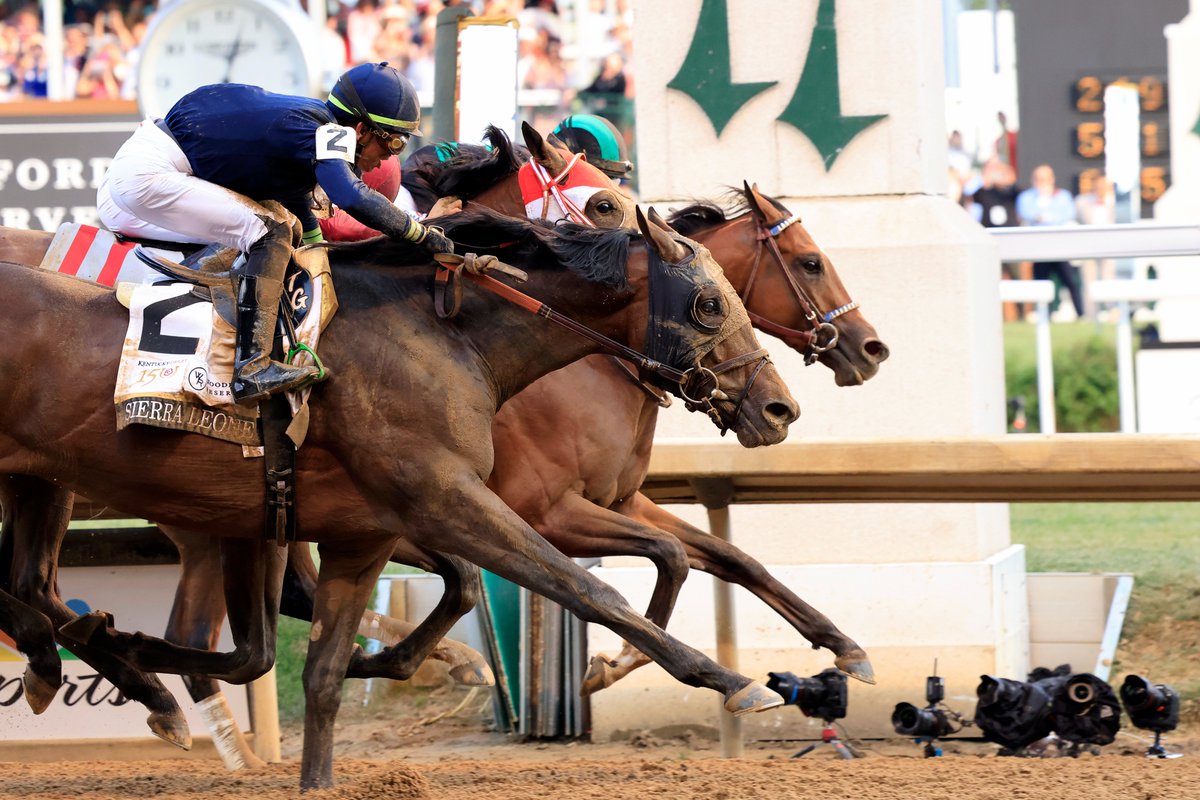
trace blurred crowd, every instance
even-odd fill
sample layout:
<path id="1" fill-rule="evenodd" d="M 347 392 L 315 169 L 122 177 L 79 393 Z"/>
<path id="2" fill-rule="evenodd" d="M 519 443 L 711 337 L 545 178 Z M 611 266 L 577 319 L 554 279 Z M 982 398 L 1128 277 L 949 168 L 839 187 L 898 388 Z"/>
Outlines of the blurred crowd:
<path id="1" fill-rule="evenodd" d="M 1115 197 L 1111 183 L 1100 169 L 1092 169 L 1080 175 L 1078 195 L 1063 186 L 1049 164 L 1029 165 L 1027 173 L 1021 173 L 1017 158 L 1017 132 L 1009 127 L 1002 112 L 998 117 L 998 135 L 981 153 L 972 155 L 964 151 L 961 133 L 953 130 L 949 137 L 949 195 L 958 202 L 984 227 L 1088 225 L 1113 224 L 1116 219 Z M 1084 260 L 1077 263 L 1062 261 L 1031 263 L 1004 263 L 1003 272 L 1005 278 L 1051 280 L 1070 298 L 1070 309 L 1056 319 L 1096 318 L 1098 310 L 1085 291 L 1092 280 L 1114 278 L 1114 262 L 1110 260 Z M 1015 314 L 1005 313 L 1010 318 L 1024 317 L 1026 311 L 1018 305 Z M 1022 175 L 1028 175 L 1028 183 L 1022 183 Z M 1051 306 L 1060 306 L 1057 300 Z"/>
<path id="2" fill-rule="evenodd" d="M 388 61 L 402 70 L 421 93 L 433 91 L 436 14 L 448 5 L 468 5 L 476 15 L 516 17 L 520 22 L 519 87 L 534 92 L 536 110 L 556 119 L 567 110 L 601 112 L 623 128 L 633 86 L 631 17 L 627 0 L 327 0 L 327 74 L 336 75 L 349 66 L 370 61 Z M 22 0 L 0 0 L 0 101 L 47 98 L 136 99 L 136 69 L 141 41 L 156 10 L 170 0 L 113 0 L 90 3 L 65 0 L 63 85 L 52 93 L 39 3 Z"/>

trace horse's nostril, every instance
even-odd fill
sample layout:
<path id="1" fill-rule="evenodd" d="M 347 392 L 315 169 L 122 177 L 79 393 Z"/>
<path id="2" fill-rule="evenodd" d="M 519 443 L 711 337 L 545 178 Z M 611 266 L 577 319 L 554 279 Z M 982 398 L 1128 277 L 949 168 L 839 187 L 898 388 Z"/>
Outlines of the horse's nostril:
<path id="1" fill-rule="evenodd" d="M 767 418 L 776 422 L 781 426 L 785 426 L 796 420 L 799 415 L 799 410 L 794 402 L 780 401 L 775 401 L 767 404 L 764 410 L 764 414 Z"/>
<path id="2" fill-rule="evenodd" d="M 875 339 L 869 339 L 862 345 L 862 351 L 868 356 L 877 362 L 881 362 L 887 359 L 890 354 L 890 350 L 882 341 Z"/>

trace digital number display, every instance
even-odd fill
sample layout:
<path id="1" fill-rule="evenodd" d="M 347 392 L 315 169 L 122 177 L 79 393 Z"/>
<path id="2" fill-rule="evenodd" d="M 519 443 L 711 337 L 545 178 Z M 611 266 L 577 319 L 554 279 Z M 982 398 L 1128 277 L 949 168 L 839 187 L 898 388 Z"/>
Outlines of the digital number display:
<path id="1" fill-rule="evenodd" d="M 1116 82 L 1136 86 L 1138 94 L 1141 168 L 1140 173 L 1141 200 L 1144 204 L 1151 205 L 1169 188 L 1169 137 L 1167 84 L 1163 75 L 1113 74 L 1089 74 L 1079 77 L 1070 88 L 1072 110 L 1083 117 L 1072 122 L 1071 139 L 1072 154 L 1086 162 L 1104 161 L 1106 154 L 1106 145 L 1104 116 L 1104 96 L 1106 88 Z M 1102 164 L 1082 166 L 1075 176 L 1079 193 L 1087 193 L 1096 177 L 1104 173 Z"/>

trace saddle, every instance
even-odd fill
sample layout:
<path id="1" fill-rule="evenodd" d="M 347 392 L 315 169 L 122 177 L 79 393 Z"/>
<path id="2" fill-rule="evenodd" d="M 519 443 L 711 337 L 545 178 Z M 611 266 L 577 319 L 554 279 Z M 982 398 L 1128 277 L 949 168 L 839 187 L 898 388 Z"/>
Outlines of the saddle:
<path id="1" fill-rule="evenodd" d="M 229 248 L 131 240 L 92 226 L 69 223 L 59 229 L 40 267 L 109 285 L 132 314 L 114 394 L 119 430 L 133 423 L 187 431 L 241 444 L 247 457 L 262 455 L 258 409 L 234 404 L 231 391 L 236 311 L 234 285 L 230 273 L 241 254 Z M 295 252 L 287 273 L 281 314 L 282 338 L 289 349 L 304 351 L 298 358 L 319 363 L 315 351 L 319 336 L 338 306 L 324 249 L 317 247 L 300 247 Z M 298 447 L 307 431 L 307 389 L 288 397 L 292 418 L 287 434 Z"/>

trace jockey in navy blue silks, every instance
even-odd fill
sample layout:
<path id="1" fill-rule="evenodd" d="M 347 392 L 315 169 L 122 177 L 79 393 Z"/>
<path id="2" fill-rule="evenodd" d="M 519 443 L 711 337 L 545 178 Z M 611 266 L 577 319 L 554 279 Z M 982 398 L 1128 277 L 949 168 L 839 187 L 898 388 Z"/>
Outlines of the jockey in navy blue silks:
<path id="1" fill-rule="evenodd" d="M 271 93 L 254 86 L 227 84 L 203 86 L 180 99 L 162 120 L 145 120 L 117 153 L 99 189 L 97 206 L 102 224 L 116 232 L 133 237 L 228 245 L 248 254 L 239 272 L 237 334 L 233 394 L 238 403 L 254 403 L 272 393 L 294 388 L 316 376 L 315 366 L 290 366 L 270 359 L 284 274 L 291 253 L 291 229 L 271 216 L 257 201 L 278 200 L 301 220 L 306 243 L 322 239 L 308 199 L 318 183 L 333 203 L 364 224 L 387 235 L 420 243 L 433 253 L 453 251 L 452 244 L 435 229 L 426 227 L 364 184 L 359 176 L 404 150 L 409 136 L 419 133 L 420 110 L 415 90 L 398 70 L 384 63 L 359 65 L 343 74 L 325 101 Z"/>

